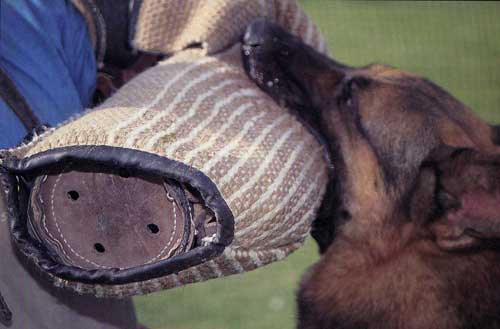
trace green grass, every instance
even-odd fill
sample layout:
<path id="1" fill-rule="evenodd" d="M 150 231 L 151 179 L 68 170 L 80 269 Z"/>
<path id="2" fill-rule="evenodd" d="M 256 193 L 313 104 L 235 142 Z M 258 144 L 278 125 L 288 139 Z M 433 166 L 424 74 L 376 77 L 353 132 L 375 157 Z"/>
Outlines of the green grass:
<path id="1" fill-rule="evenodd" d="M 300 249 L 286 260 L 245 274 L 195 284 L 136 298 L 136 303 L 139 319 L 153 329 L 194 329 L 254 329 L 293 328 L 294 318 L 294 293 L 301 275 L 307 267 L 317 259 L 314 242 L 310 239 L 304 248 Z"/>
<path id="2" fill-rule="evenodd" d="M 500 2 L 374 2 L 365 1 L 347 2 L 336 2 L 328 0 L 302 1 L 306 10 L 317 23 L 329 42 L 333 56 L 340 61 L 353 65 L 364 65 L 374 62 L 380 62 L 392 65 L 427 77 L 444 87 L 470 107 L 474 109 L 487 121 L 500 122 Z"/>
<path id="3" fill-rule="evenodd" d="M 373 62 L 383 62 L 427 77 L 444 87 L 490 122 L 500 123 L 500 3 L 467 3 L 351 2 L 336 2 L 328 0 L 301 1 L 306 10 L 317 23 L 328 39 L 333 56 L 340 61 L 353 65 L 363 65 Z M 295 309 L 294 294 L 301 275 L 308 266 L 317 260 L 316 246 L 309 240 L 305 247 L 295 253 L 286 260 L 246 274 L 206 282 L 135 298 L 139 320 L 153 329 L 254 329 L 294 328 Z"/>

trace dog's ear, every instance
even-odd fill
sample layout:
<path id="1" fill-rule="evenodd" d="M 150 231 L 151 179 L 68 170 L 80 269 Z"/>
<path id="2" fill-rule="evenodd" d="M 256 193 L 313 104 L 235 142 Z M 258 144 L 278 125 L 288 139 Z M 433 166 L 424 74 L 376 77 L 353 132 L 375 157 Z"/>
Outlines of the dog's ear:
<path id="1" fill-rule="evenodd" d="M 431 154 L 422 166 L 410 204 L 411 216 L 413 221 L 429 229 L 435 238 L 437 245 L 442 249 L 450 251 L 469 249 L 500 242 L 500 156 L 483 154 L 471 149 L 459 149 L 445 146 L 438 149 Z"/>
<path id="2" fill-rule="evenodd" d="M 441 146 L 430 153 L 422 164 L 414 187 L 411 192 L 410 211 L 410 217 L 412 221 L 420 226 L 429 223 L 437 214 L 449 209 L 455 208 L 458 203 L 458 199 L 443 190 L 438 184 L 440 175 L 438 165 L 448 159 L 455 157 L 464 150 L 448 146 Z"/>

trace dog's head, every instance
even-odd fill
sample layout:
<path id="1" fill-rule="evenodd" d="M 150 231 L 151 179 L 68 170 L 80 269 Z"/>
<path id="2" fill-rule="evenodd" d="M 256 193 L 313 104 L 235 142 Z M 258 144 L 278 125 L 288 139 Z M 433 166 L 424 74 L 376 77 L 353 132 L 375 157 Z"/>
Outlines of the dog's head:
<path id="1" fill-rule="evenodd" d="M 361 230 L 373 230 L 374 221 L 381 224 L 397 212 L 405 211 L 410 216 L 408 205 L 424 163 L 443 146 L 451 148 L 470 148 L 489 154 L 500 152 L 500 148 L 495 144 L 499 130 L 481 121 L 475 114 L 437 85 L 423 78 L 388 66 L 377 64 L 359 68 L 346 66 L 320 54 L 277 26 L 259 19 L 249 26 L 244 37 L 244 61 L 248 74 L 258 85 L 278 102 L 296 111 L 300 117 L 323 135 L 330 149 L 335 169 L 330 192 L 336 195 L 337 200 L 327 200 L 331 205 L 323 205 L 321 216 L 328 216 L 331 225 L 333 211 L 336 223 L 343 223 L 352 218 L 361 223 L 352 229 Z M 323 251 L 333 239 L 331 234 L 325 235 L 326 227 L 322 227 L 322 232 L 314 232 Z M 438 204 L 426 204 L 425 209 L 437 208 Z"/>
<path id="2" fill-rule="evenodd" d="M 313 225 L 312 234 L 323 252 L 333 243 L 327 254 L 304 281 L 301 300 L 321 300 L 322 305 L 334 305 L 338 309 L 345 305 L 356 305 L 356 301 L 346 299 L 342 305 L 340 296 L 365 297 L 365 305 L 369 305 L 370 292 L 355 290 L 363 286 L 363 281 L 356 281 L 354 271 L 363 271 L 394 259 L 412 248 L 418 248 L 418 254 L 436 253 L 451 261 L 460 252 L 472 257 L 486 250 L 496 250 L 500 236 L 500 165 L 499 128 L 486 124 L 465 106 L 437 85 L 421 77 L 387 66 L 377 64 L 359 68 L 349 67 L 320 54 L 277 26 L 259 19 L 248 27 L 243 42 L 243 58 L 248 74 L 259 86 L 279 103 L 290 108 L 325 138 L 333 160 L 334 170 L 328 191 L 317 219 Z M 409 266 L 408 271 L 416 273 L 423 267 L 429 268 L 429 274 L 443 264 L 434 267 L 425 265 Z M 479 263 L 470 262 L 466 273 Z M 381 298 L 372 289 L 373 299 Z M 450 279 L 443 273 L 438 280 Z M 495 267 L 486 261 L 484 266 Z M 418 280 L 408 280 L 418 285 Z"/>

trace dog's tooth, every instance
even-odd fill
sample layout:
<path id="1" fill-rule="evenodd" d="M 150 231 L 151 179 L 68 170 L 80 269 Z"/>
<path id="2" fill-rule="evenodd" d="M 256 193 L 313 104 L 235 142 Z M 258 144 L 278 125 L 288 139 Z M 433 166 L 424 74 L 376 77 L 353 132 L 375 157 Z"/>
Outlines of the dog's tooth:
<path id="1" fill-rule="evenodd" d="M 245 50 L 244 52 L 245 56 L 249 56 L 250 55 L 250 51 L 249 50 Z"/>
<path id="2" fill-rule="evenodd" d="M 272 81 L 268 81 L 267 84 L 268 87 L 273 87 L 273 82 Z"/>
<path id="3" fill-rule="evenodd" d="M 277 84 L 278 82 L 279 84 L 279 80 L 280 79 L 276 78 L 272 81 Z"/>

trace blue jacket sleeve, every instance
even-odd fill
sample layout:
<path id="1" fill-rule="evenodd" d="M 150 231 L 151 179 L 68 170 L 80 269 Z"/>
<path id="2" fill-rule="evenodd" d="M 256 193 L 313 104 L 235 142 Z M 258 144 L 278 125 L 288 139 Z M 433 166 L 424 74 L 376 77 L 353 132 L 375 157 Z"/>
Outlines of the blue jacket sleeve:
<path id="1" fill-rule="evenodd" d="M 65 120 L 90 105 L 96 78 L 96 64 L 90 39 L 84 19 L 69 0 L 0 0 L 0 65 L 14 82 L 40 120 L 53 126 Z M 3 101 L 0 101 L 0 148 L 12 147 L 19 143 L 27 132 L 12 112 Z"/>

